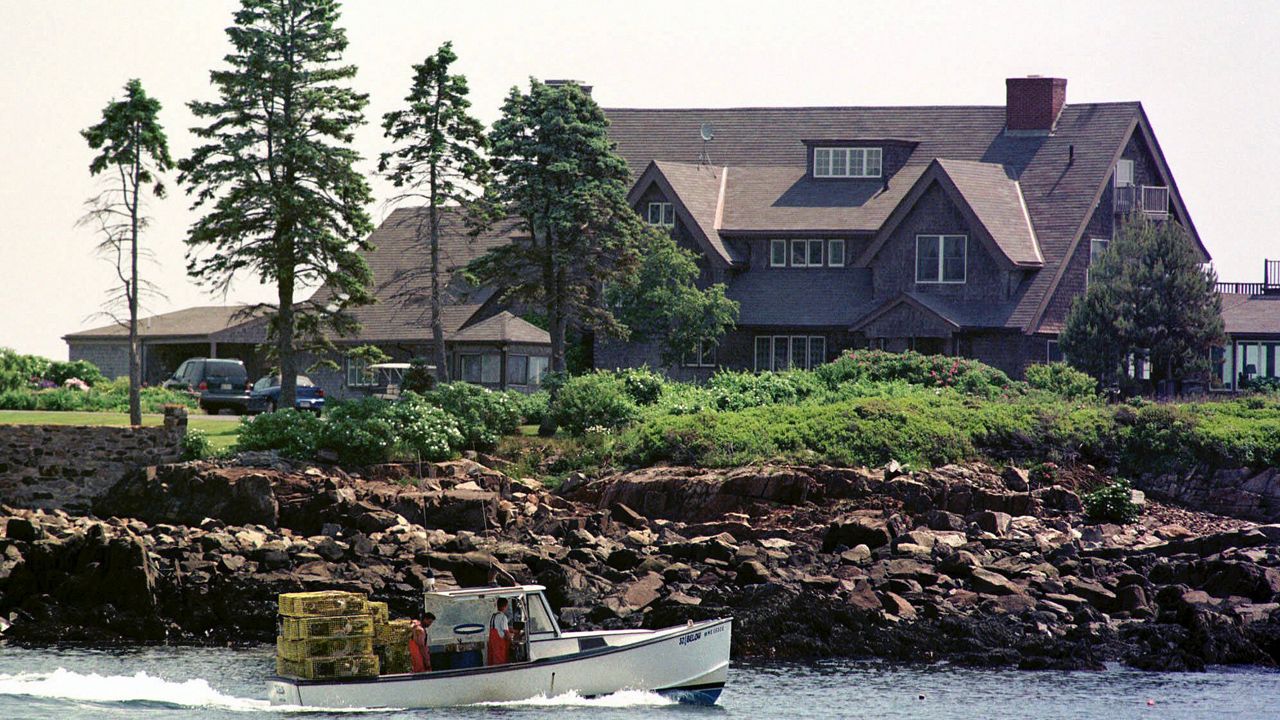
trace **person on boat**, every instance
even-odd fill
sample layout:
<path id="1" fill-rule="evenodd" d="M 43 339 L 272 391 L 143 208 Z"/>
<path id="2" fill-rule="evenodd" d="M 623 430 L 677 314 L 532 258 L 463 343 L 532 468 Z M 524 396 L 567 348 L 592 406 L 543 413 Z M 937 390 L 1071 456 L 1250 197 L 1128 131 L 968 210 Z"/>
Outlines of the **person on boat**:
<path id="1" fill-rule="evenodd" d="M 428 630 L 437 617 L 432 612 L 427 612 L 421 621 L 413 620 L 409 648 L 410 652 L 411 668 L 413 672 L 427 672 L 431 670 L 429 635 Z"/>
<path id="2" fill-rule="evenodd" d="M 509 622 L 506 612 L 509 604 L 507 598 L 498 598 L 496 602 L 496 611 L 491 616 L 489 623 L 488 650 L 487 665 L 499 665 L 509 663 L 510 637 Z"/>

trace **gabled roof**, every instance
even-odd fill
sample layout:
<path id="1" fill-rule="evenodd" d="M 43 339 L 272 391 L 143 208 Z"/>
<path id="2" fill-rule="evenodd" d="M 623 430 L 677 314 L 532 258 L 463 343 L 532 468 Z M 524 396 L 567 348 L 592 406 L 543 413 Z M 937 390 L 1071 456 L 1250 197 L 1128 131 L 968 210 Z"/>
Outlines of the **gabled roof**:
<path id="1" fill-rule="evenodd" d="M 1233 335 L 1271 335 L 1280 336 L 1280 294 L 1264 295 L 1249 295 L 1229 293 L 1222 293 L 1222 315 L 1226 333 Z"/>
<path id="2" fill-rule="evenodd" d="M 728 265 L 740 261 L 725 244 L 719 234 L 719 224 L 727 169 L 699 164 L 653 161 L 634 184 L 628 198 L 633 205 L 652 184 L 657 184 L 699 241 L 706 247 L 710 256 Z"/>
<path id="3" fill-rule="evenodd" d="M 854 331 L 860 330 L 897 307 L 904 305 L 936 317 L 941 321 L 957 329 L 995 329 L 1006 328 L 1008 315 L 1015 306 L 1014 302 L 977 303 L 957 301 L 920 292 L 905 292 L 871 308 L 849 328 Z"/>
<path id="4" fill-rule="evenodd" d="M 430 306 L 429 245 L 416 239 L 418 226 L 428 221 L 426 208 L 399 208 L 392 212 L 368 238 L 374 249 L 361 253 L 373 273 L 372 292 L 378 300 L 375 304 L 350 309 L 350 314 L 362 325 L 357 337 L 349 339 L 364 342 L 421 342 L 431 339 Z M 492 288 L 473 288 L 461 277 L 461 270 L 475 258 L 522 235 L 518 222 L 512 219 L 501 221 L 474 237 L 457 208 L 442 209 L 439 254 L 443 283 L 442 320 L 447 341 L 470 321 L 493 294 Z M 322 302 L 331 292 L 322 286 L 312 297 L 312 302 Z"/>
<path id="5" fill-rule="evenodd" d="M 466 326 L 452 334 L 451 340 L 457 342 L 505 342 L 550 345 L 550 337 L 548 332 L 514 315 L 508 311 L 502 311 L 496 315 Z"/>
<path id="6" fill-rule="evenodd" d="M 257 316 L 249 311 L 249 306 L 241 305 L 224 306 L 198 306 L 138 319 L 138 335 L 145 339 L 203 338 L 256 320 Z M 64 336 L 64 340 L 120 339 L 128 337 L 128 328 L 118 323 L 76 332 Z"/>
<path id="7" fill-rule="evenodd" d="M 837 107 L 697 109 L 605 109 L 611 123 L 610 135 L 637 178 L 653 160 L 692 163 L 704 149 L 698 131 L 704 121 L 715 125 L 715 139 L 705 147 L 714 165 L 729 167 L 720 234 L 816 231 L 876 232 L 936 158 L 1002 166 L 1022 195 L 1043 266 L 1020 288 L 1006 325 L 1034 331 L 1111 174 L 1114 165 L 1135 127 L 1149 131 L 1139 102 L 1065 105 L 1052 134 L 1032 136 L 1005 133 L 1005 106 Z M 814 180 L 806 176 L 807 156 L 806 139 L 853 137 L 910 138 L 918 140 L 902 167 L 885 180 Z M 1010 244 L 1009 254 L 1025 258 L 1025 239 Z M 1150 144 L 1159 165 L 1168 171 L 1153 140 Z M 1170 179 L 1172 198 L 1177 190 Z"/>
<path id="8" fill-rule="evenodd" d="M 867 265 L 913 208 L 918 199 L 936 182 L 968 217 L 971 225 L 986 234 L 981 238 L 995 257 L 1013 266 L 1035 268 L 1043 266 L 1044 262 L 1018 181 L 1010 178 L 1004 165 L 949 159 L 935 159 L 921 175 L 876 235 L 857 263 Z"/>

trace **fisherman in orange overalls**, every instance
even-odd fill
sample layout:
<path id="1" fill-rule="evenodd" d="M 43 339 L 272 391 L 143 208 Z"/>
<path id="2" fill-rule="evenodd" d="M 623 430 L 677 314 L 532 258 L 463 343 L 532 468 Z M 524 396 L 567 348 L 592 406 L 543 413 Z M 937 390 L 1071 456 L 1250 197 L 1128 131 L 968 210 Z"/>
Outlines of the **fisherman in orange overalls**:
<path id="1" fill-rule="evenodd" d="M 496 602 L 496 611 L 491 616 L 489 624 L 488 649 L 487 665 L 497 665 L 509 663 L 510 635 L 507 613 L 508 602 L 507 598 L 498 598 Z"/>
<path id="2" fill-rule="evenodd" d="M 431 671 L 431 666 L 428 635 L 427 629 L 432 625 L 436 618 L 433 613 L 427 612 L 424 616 L 422 622 L 414 621 L 412 625 L 412 633 L 409 646 L 412 671 L 416 673 Z"/>

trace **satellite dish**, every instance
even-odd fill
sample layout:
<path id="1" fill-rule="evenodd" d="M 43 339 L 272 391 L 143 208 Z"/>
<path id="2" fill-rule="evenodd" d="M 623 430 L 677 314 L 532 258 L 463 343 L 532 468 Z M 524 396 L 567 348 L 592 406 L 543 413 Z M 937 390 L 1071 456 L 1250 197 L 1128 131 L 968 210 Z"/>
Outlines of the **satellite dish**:
<path id="1" fill-rule="evenodd" d="M 700 134 L 701 138 L 704 142 L 708 142 L 714 139 L 714 126 L 709 122 L 703 122 L 700 127 Z"/>

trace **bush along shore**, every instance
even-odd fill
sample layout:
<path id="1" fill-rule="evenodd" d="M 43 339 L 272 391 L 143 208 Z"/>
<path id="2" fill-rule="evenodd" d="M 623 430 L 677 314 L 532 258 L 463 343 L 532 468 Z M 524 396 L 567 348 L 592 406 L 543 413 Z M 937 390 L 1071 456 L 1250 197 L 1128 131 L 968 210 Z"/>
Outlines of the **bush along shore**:
<path id="1" fill-rule="evenodd" d="M 321 589 L 356 589 L 388 603 L 401 618 L 417 610 L 429 571 L 445 586 L 482 584 L 492 561 L 521 581 L 544 584 L 564 628 L 664 626 L 695 618 L 734 616 L 734 657 L 790 658 L 863 657 L 1033 668 L 1096 668 L 1110 659 L 1149 669 L 1192 670 L 1219 663 L 1276 664 L 1280 656 L 1280 526 L 1260 525 L 1141 501 L 1086 467 L 999 470 L 977 462 L 909 472 L 895 463 L 880 469 L 770 464 L 723 470 L 688 467 L 648 468 L 591 479 L 575 473 L 555 491 L 470 460 L 369 467 L 358 477 L 330 467 L 288 462 L 275 453 L 243 453 L 235 462 L 192 462 L 139 469 L 96 500 L 92 516 L 0 508 L 0 613 L 8 640 L 19 642 L 268 642 L 273 635 L 277 593 Z"/>

